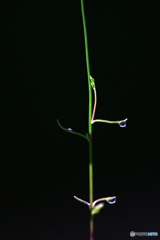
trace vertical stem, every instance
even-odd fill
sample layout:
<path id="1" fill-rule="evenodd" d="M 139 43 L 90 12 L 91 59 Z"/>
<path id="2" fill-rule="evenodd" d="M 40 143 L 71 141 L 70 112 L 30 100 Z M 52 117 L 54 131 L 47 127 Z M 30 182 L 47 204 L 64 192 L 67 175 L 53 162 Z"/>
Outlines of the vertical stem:
<path id="1" fill-rule="evenodd" d="M 94 228 L 93 215 L 90 215 L 91 219 L 90 220 L 90 240 L 94 240 L 94 230 L 93 232 Z"/>
<path id="2" fill-rule="evenodd" d="M 83 23 L 84 33 L 85 46 L 86 60 L 87 72 L 88 80 L 89 98 L 89 111 L 88 120 L 89 138 L 89 187 L 90 205 L 90 240 L 93 240 L 93 236 L 94 232 L 93 233 L 94 228 L 93 221 L 93 216 L 91 213 L 91 212 L 93 205 L 93 170 L 92 153 L 92 125 L 91 121 L 92 109 L 92 92 L 90 78 L 89 58 L 88 50 L 87 35 L 87 33 L 85 20 L 85 16 L 84 9 L 83 0 L 81 0 L 81 6 Z"/>
<path id="3" fill-rule="evenodd" d="M 87 71 L 88 81 L 89 97 L 89 113 L 88 120 L 89 134 L 91 138 L 92 132 L 91 116 L 92 112 L 92 92 L 91 88 L 90 75 L 89 60 L 88 48 L 87 37 L 87 33 L 85 20 L 85 16 L 84 9 L 83 0 L 81 0 L 82 17 L 83 21 L 84 35 L 85 45 L 86 61 Z"/>
<path id="4" fill-rule="evenodd" d="M 90 240 L 93 240 L 94 238 L 94 228 L 93 215 L 91 213 L 93 205 L 93 169 L 92 154 L 92 139 L 90 139 L 89 144 L 89 186 L 90 202 L 90 207 L 91 205 L 90 210 Z"/>

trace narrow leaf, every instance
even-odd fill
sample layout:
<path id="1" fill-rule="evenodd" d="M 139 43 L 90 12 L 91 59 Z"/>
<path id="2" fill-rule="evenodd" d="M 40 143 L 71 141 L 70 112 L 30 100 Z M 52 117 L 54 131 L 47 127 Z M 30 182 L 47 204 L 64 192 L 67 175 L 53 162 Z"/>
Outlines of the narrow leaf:
<path id="1" fill-rule="evenodd" d="M 87 202 L 75 196 L 74 197 L 75 199 L 89 206 L 90 206 L 90 203 Z"/>
<path id="2" fill-rule="evenodd" d="M 70 128 L 66 128 L 62 127 L 62 126 L 59 122 L 57 118 L 57 122 L 59 126 L 59 127 L 66 131 L 76 135 L 78 135 L 88 140 L 89 141 L 88 137 L 80 133 L 76 132 L 75 132 Z"/>

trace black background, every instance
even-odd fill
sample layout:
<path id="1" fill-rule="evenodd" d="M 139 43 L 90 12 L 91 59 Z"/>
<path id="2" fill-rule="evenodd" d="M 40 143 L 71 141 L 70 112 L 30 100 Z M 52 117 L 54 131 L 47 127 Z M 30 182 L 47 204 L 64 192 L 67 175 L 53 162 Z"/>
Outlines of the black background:
<path id="1" fill-rule="evenodd" d="M 28 1 L 5 2 L 2 8 L 3 14 L 3 30 L 1 34 L 2 44 L 1 99 L 1 137 L 1 184 L 0 188 L 1 196 L 0 215 L 1 223 L 0 240 L 20 239 L 24 240 L 77 239 L 89 239 L 89 212 L 86 206 L 73 199 L 74 194 L 88 202 L 89 196 L 88 189 L 88 142 L 84 139 L 75 135 L 69 134 L 58 127 L 57 118 L 63 126 L 85 134 L 88 130 L 88 89 L 83 30 L 80 1 Z M 88 38 L 91 76 L 96 80 L 98 103 L 95 117 L 100 119 L 117 120 L 128 118 L 127 127 L 122 129 L 117 125 L 98 123 L 93 124 L 94 199 L 117 195 L 117 203 L 112 205 L 106 203 L 104 208 L 95 218 L 95 239 L 130 239 L 130 232 L 160 232 L 160 213 L 159 208 L 160 196 L 159 163 L 160 159 L 159 146 L 160 141 L 159 132 L 159 122 L 160 118 L 159 105 L 160 74 L 159 70 L 160 54 L 160 38 L 159 31 L 160 25 L 158 1 L 116 1 L 84 1 Z"/>

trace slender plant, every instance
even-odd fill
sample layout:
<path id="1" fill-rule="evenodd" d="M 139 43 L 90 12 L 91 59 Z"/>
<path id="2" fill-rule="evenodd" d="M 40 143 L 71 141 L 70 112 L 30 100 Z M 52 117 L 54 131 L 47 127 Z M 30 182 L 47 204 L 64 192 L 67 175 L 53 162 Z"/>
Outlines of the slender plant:
<path id="1" fill-rule="evenodd" d="M 58 120 L 57 121 L 58 125 L 64 130 L 73 134 L 79 135 L 80 136 L 86 139 L 89 143 L 89 194 L 90 202 L 85 201 L 75 196 L 73 197 L 77 200 L 87 205 L 88 205 L 90 213 L 90 240 L 94 240 L 94 215 L 98 213 L 104 206 L 104 204 L 98 202 L 106 201 L 110 204 L 114 204 L 116 201 L 116 196 L 108 197 L 101 198 L 94 201 L 93 200 L 93 172 L 92 151 L 92 125 L 96 122 L 100 122 L 114 124 L 119 124 L 120 127 L 126 127 L 126 121 L 128 120 L 127 118 L 123 120 L 116 121 L 112 121 L 99 119 L 94 119 L 95 115 L 96 108 L 97 102 L 97 95 L 96 91 L 95 80 L 91 77 L 90 73 L 89 60 L 88 47 L 87 38 L 87 34 L 85 18 L 84 7 L 83 0 L 81 0 L 81 8 L 83 24 L 84 33 L 85 49 L 86 59 L 86 63 L 88 79 L 89 100 L 89 104 L 88 125 L 88 133 L 85 135 L 74 131 L 70 128 L 66 128 L 62 127 Z M 92 89 L 94 93 L 94 103 L 93 112 L 92 110 Z"/>

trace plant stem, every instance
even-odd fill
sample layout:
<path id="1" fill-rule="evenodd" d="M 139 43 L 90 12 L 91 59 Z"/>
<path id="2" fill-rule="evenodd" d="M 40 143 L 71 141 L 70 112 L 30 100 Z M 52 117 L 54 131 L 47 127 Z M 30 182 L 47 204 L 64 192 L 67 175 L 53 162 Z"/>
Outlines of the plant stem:
<path id="1" fill-rule="evenodd" d="M 93 233 L 94 228 L 93 221 L 93 216 L 91 213 L 91 211 L 93 207 L 93 169 L 92 152 L 92 125 L 91 121 L 92 111 L 92 92 L 90 78 L 89 58 L 88 49 L 87 37 L 87 33 L 85 19 L 84 7 L 83 0 L 81 0 L 81 6 L 83 23 L 84 33 L 85 46 L 86 60 L 87 71 L 88 79 L 89 98 L 89 111 L 88 120 L 89 138 L 89 187 L 90 205 L 90 240 L 93 240 L 93 236 L 94 232 Z"/>
<path id="2" fill-rule="evenodd" d="M 88 48 L 87 37 L 87 33 L 85 20 L 85 16 L 84 9 L 83 0 L 81 0 L 82 17 L 83 21 L 84 35 L 85 45 L 86 61 L 87 70 L 88 80 L 89 97 L 89 114 L 88 119 L 89 123 L 88 121 L 89 126 L 88 124 L 89 128 L 89 135 L 92 135 L 92 126 L 91 122 L 92 106 L 92 92 L 90 78 L 90 74 L 89 59 Z"/>
<path id="3" fill-rule="evenodd" d="M 92 141 L 90 138 L 89 143 L 89 186 L 90 202 L 90 240 L 91 240 L 95 239 L 93 237 L 93 231 L 94 227 L 93 222 L 93 215 L 91 213 L 93 206 L 93 168 L 92 153 Z"/>
<path id="4" fill-rule="evenodd" d="M 91 124 L 94 120 L 95 112 L 96 108 L 97 100 L 96 88 L 94 87 L 93 91 L 94 89 L 94 106 L 93 110 Z"/>

